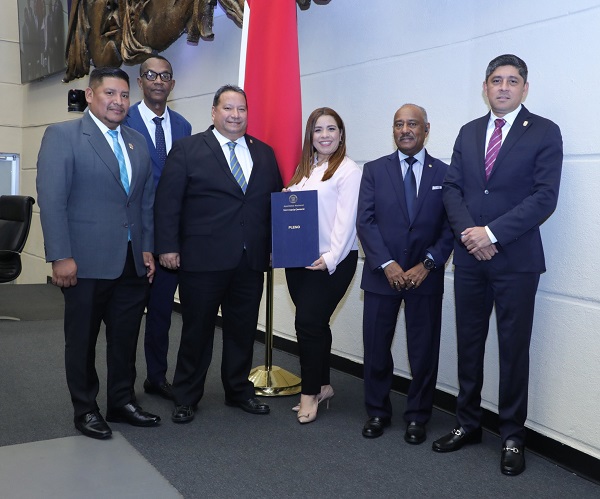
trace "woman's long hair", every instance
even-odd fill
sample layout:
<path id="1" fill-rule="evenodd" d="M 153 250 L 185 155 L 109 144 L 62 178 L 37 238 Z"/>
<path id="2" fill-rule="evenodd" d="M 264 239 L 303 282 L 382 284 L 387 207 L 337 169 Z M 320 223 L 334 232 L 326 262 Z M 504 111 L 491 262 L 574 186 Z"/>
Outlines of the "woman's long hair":
<path id="1" fill-rule="evenodd" d="M 323 176 L 322 181 L 330 179 L 334 174 L 346 155 L 345 127 L 343 121 L 336 111 L 327 107 L 323 107 L 314 110 L 310 115 L 306 124 L 301 160 L 288 186 L 298 184 L 303 177 L 309 177 L 314 164 L 316 150 L 313 144 L 313 136 L 316 123 L 321 116 L 332 116 L 334 119 L 340 131 L 340 141 L 338 149 L 331 155 L 328 161 L 328 167 Z"/>

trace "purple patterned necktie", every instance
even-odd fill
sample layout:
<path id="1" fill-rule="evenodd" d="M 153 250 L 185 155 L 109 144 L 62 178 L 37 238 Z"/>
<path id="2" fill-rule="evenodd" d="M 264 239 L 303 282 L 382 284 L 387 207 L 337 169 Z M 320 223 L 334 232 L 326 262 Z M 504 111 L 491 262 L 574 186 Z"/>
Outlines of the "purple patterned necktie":
<path id="1" fill-rule="evenodd" d="M 502 128 L 507 121 L 503 119 L 495 119 L 495 127 L 490 139 L 487 150 L 485 158 L 485 168 L 486 180 L 488 180 L 499 152 L 502 142 Z"/>

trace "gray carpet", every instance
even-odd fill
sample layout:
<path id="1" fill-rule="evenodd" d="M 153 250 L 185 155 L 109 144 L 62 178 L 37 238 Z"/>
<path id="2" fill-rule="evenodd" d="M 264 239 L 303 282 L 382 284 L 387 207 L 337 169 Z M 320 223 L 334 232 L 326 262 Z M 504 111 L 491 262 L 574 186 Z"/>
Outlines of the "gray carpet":
<path id="1" fill-rule="evenodd" d="M 162 416 L 163 424 L 156 428 L 137 428 L 122 424 L 112 424 L 113 430 L 118 432 L 186 498 L 281 497 L 453 497 L 470 498 L 493 497 L 600 497 L 600 487 L 576 476 L 531 453 L 527 453 L 527 472 L 517 477 L 504 477 L 499 470 L 500 441 L 498 437 L 484 432 L 483 444 L 466 447 L 459 452 L 442 455 L 431 451 L 431 441 L 452 429 L 454 417 L 436 410 L 428 427 L 429 435 L 426 444 L 410 447 L 403 440 L 404 425 L 401 418 L 405 397 L 393 393 L 394 423 L 380 439 L 366 440 L 360 434 L 366 417 L 362 402 L 363 393 L 361 380 L 336 371 L 332 375 L 332 384 L 337 392 L 328 411 L 323 406 L 315 423 L 299 426 L 291 409 L 298 397 L 267 398 L 272 410 L 269 416 L 254 416 L 224 405 L 219 373 L 220 363 L 220 336 L 217 330 L 215 350 L 204 397 L 195 420 L 187 425 L 175 425 L 170 421 L 171 403 L 146 395 L 141 388 L 145 373 L 141 343 L 138 355 L 139 376 L 137 387 L 138 399 L 143 407 Z M 72 410 L 64 378 L 62 321 L 3 323 L 0 327 L 0 446 L 78 435 L 72 424 Z M 273 363 L 298 374 L 298 358 L 275 350 Z M 175 314 L 169 364 L 174 367 L 181 318 Z M 104 340 L 100 340 L 97 360 L 102 386 L 105 378 Z M 257 344 L 255 350 L 256 364 L 262 364 L 264 345 Z M 98 402 L 103 412 L 107 401 L 102 391 Z M 0 480 L 6 479 L 0 468 Z M 144 494 L 148 498 L 161 496 Z"/>
<path id="2" fill-rule="evenodd" d="M 19 284 L 9 283 L 0 285 L 0 316 L 5 316 L 16 317 L 23 321 L 32 321 L 62 319 L 64 314 L 64 303 L 62 294 L 59 288 L 50 284 Z M 3 325 L 0 322 L 0 331 Z"/>

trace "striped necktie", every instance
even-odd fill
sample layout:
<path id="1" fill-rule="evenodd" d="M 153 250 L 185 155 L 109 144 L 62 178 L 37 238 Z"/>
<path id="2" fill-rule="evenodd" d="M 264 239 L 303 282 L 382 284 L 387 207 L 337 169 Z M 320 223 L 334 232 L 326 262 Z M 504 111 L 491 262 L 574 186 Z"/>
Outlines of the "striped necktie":
<path id="1" fill-rule="evenodd" d="M 502 144 L 502 128 L 507 121 L 503 119 L 495 119 L 495 127 L 490 139 L 487 150 L 485 158 L 485 168 L 486 180 L 488 180 L 492 171 L 494 164 L 499 152 L 500 148 Z"/>
<path id="2" fill-rule="evenodd" d="M 234 142 L 228 142 L 227 144 L 230 150 L 230 168 L 233 175 L 239 185 L 244 193 L 246 192 L 247 184 L 245 177 L 240 164 L 237 157 L 235 153 L 235 146 L 238 145 Z"/>
<path id="3" fill-rule="evenodd" d="M 122 149 L 119 143 L 118 138 L 118 130 L 108 130 L 109 135 L 112 137 L 113 143 L 114 153 L 118 161 L 120 173 L 121 181 L 124 188 L 127 194 L 129 194 L 130 186 L 128 174 L 125 160 Z"/>

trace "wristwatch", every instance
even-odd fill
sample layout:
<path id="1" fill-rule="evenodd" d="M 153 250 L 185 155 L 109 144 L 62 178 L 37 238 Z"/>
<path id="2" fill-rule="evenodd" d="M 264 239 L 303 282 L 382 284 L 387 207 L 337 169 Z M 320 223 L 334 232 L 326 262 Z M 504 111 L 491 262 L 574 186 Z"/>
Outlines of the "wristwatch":
<path id="1" fill-rule="evenodd" d="M 432 258 L 428 257 L 426 257 L 422 262 L 426 270 L 431 270 L 435 269 L 435 262 Z"/>

